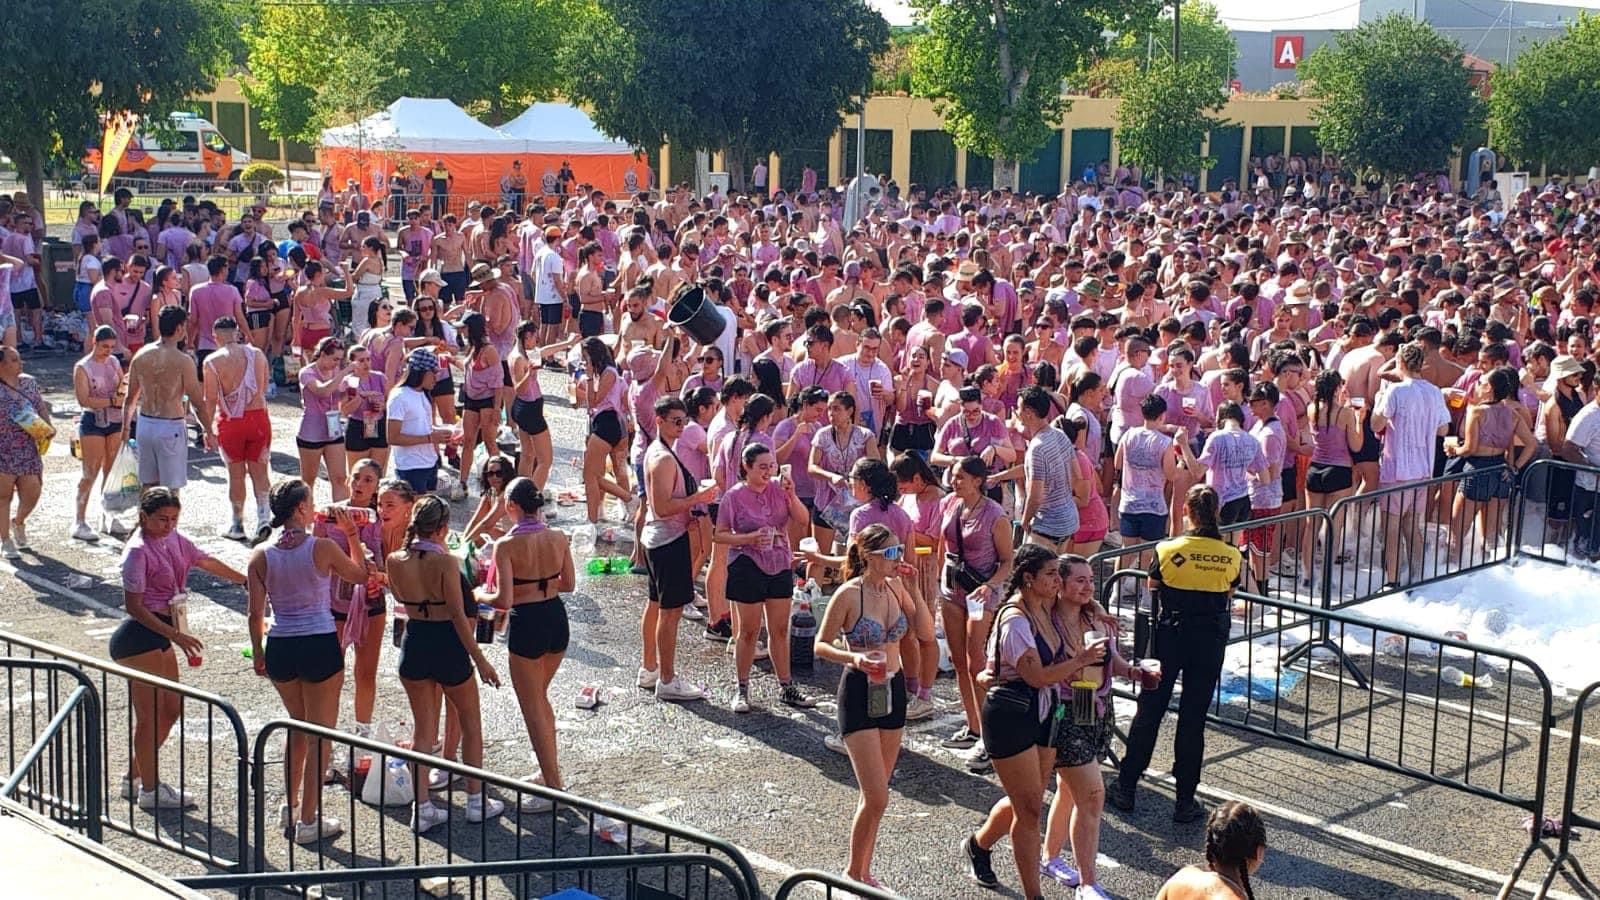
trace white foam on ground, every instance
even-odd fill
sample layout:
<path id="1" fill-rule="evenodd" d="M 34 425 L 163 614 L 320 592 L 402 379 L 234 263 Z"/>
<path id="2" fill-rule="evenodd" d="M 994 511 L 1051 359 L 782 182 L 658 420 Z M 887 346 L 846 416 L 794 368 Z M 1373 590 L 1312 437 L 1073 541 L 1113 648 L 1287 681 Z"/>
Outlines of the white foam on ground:
<path id="1" fill-rule="evenodd" d="M 1363 616 L 1433 634 L 1461 630 L 1470 641 L 1525 656 L 1540 666 L 1558 689 L 1579 689 L 1600 679 L 1600 574 L 1600 570 L 1586 565 L 1562 566 L 1527 559 L 1513 564 L 1492 567 L 1415 589 L 1374 599 L 1352 609 Z"/>

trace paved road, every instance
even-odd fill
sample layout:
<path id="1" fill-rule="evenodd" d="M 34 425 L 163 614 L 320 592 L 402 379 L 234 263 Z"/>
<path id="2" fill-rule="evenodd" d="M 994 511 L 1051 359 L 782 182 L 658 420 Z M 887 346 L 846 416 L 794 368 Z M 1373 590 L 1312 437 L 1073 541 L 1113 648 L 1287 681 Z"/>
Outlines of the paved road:
<path id="1" fill-rule="evenodd" d="M 573 622 L 572 648 L 553 687 L 563 771 L 574 794 L 651 812 L 723 837 L 746 849 L 769 891 L 789 868 L 842 869 L 855 789 L 848 762 L 821 746 L 832 720 L 831 705 L 800 713 L 776 704 L 776 683 L 766 676 L 755 683 L 758 713 L 735 717 L 725 706 L 731 666 L 722 645 L 705 642 L 686 624 L 681 663 L 690 678 L 713 687 L 720 702 L 668 707 L 632 688 L 644 589 L 639 576 L 582 576 L 568 602 Z M 1268 805 L 1272 851 L 1256 880 L 1258 897 L 1447 898 L 1493 895 L 1493 888 L 1472 873 L 1504 873 L 1517 854 L 1520 811 L 1348 762 L 1214 730 L 1206 779 L 1212 797 L 1242 795 Z M 908 897 L 971 897 L 985 894 L 961 875 L 955 847 L 1001 793 L 996 781 L 967 774 L 958 757 L 937 744 L 960 720 L 952 684 L 940 681 L 937 719 L 909 727 L 879 845 L 877 873 Z M 115 540 L 89 547 L 67 539 L 77 468 L 62 437 L 47 460 L 45 497 L 30 526 L 35 548 L 16 567 L 0 565 L 0 628 L 101 657 L 120 611 Z M 1132 816 L 1110 811 L 1103 826 L 1104 885 L 1116 897 L 1149 897 L 1174 868 L 1200 859 L 1202 828 L 1170 823 L 1170 787 L 1157 783 Z M 241 591 L 198 576 L 192 619 L 210 648 L 203 666 L 182 678 L 225 696 L 236 706 L 250 734 L 283 713 L 276 696 L 237 653 L 246 642 Z M 196 452 L 181 527 L 207 549 L 242 569 L 248 549 L 220 537 L 226 526 L 225 481 L 215 457 Z M 524 777 L 534 766 L 510 685 L 484 694 L 488 770 Z M 217 811 L 218 832 L 207 835 L 196 817 L 152 817 L 124 806 L 119 816 L 227 857 L 234 831 L 232 773 L 224 763 L 207 792 Z M 327 865 L 369 863 L 378 856 L 377 814 L 333 788 L 327 802 L 338 814 L 360 818 L 358 846 L 335 841 Z M 516 852 L 536 831 L 570 851 L 587 840 L 579 822 L 570 817 L 498 825 L 492 840 L 495 852 Z M 208 755 L 205 741 L 218 724 L 192 705 L 180 732 L 187 784 L 204 784 Z M 28 361 L 56 407 L 64 434 L 69 428 L 68 357 Z M 292 396 L 273 405 L 275 470 L 296 473 L 291 439 L 299 411 Z M 379 683 L 380 721 L 404 721 L 406 701 L 394 672 L 394 650 L 386 645 Z M 384 824 L 385 853 L 442 859 L 443 846 L 430 840 L 413 846 L 403 818 L 391 813 Z M 1324 725 L 1337 717 L 1339 690 L 1332 678 L 1317 678 L 1300 700 Z M 582 414 L 556 402 L 548 409 L 558 448 L 575 446 L 584 426 Z M 197 868 L 126 838 L 116 844 L 167 872 L 188 873 Z M 581 685 L 600 685 L 604 702 L 593 712 L 573 708 Z M 557 450 L 556 487 L 576 482 L 569 451 Z M 821 666 L 807 687 L 826 698 L 838 673 Z M 477 832 L 458 831 L 453 850 L 471 859 L 479 848 Z M 1441 746 L 1457 746 L 1465 716 L 1446 717 Z M 126 758 L 126 735 L 110 735 L 113 774 Z M 285 840 L 267 837 L 272 864 L 289 864 Z M 1002 849 L 995 861 L 1011 896 L 1017 880 Z M 559 509 L 559 527 L 580 525 L 581 506 Z M 40 705 L 12 684 L 11 708 Z M 1474 757 L 1482 755 L 1496 728 L 1476 732 Z M 108 701 L 115 724 L 126 702 L 113 691 Z M 546 393 L 564 395 L 559 376 L 546 375 Z M 1511 782 L 1520 777 L 1523 748 L 1514 748 Z M 316 859 L 299 850 L 294 866 L 316 866 Z M 1047 885 L 1049 896 L 1067 896 L 1065 889 Z M 458 525 L 471 509 L 457 503 Z M 1155 767 L 1168 764 L 1162 747 Z"/>

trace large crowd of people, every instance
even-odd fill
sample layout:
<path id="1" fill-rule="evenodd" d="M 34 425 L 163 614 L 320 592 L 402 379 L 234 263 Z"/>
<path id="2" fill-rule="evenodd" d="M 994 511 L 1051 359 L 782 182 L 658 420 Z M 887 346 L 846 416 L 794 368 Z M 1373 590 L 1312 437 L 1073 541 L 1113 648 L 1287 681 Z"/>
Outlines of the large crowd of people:
<path id="1" fill-rule="evenodd" d="M 836 192 L 611 195 L 591 186 L 513 206 L 444 195 L 384 222 L 332 192 L 284 224 L 257 207 L 232 219 L 212 203 L 169 200 L 142 216 L 124 188 L 107 212 L 86 201 L 73 228 L 79 306 L 91 327 L 73 377 L 82 468 L 70 538 L 91 543 L 121 528 L 128 616 L 110 645 L 117 661 L 176 680 L 176 651 L 199 652 L 180 615 L 184 578 L 193 566 L 248 587 L 253 660 L 295 718 L 337 723 L 349 646 L 354 646 L 354 731 L 370 733 L 380 644 L 392 627 L 418 747 L 482 762 L 476 679 L 500 683 L 475 634 L 481 609 L 495 614 L 543 784 L 562 786 L 549 688 L 569 643 L 563 593 L 575 588 L 573 553 L 627 546 L 647 585 L 637 685 L 665 703 L 716 700 L 748 714 L 766 697 L 800 708 L 818 702 L 790 677 L 789 616 L 797 585 L 833 589 L 817 629 L 816 656 L 841 666 L 832 748 L 848 755 L 860 785 L 846 875 L 873 885 L 872 852 L 906 723 L 933 716 L 941 647 L 953 667 L 963 724 L 944 740 L 976 772 L 996 772 L 1005 794 L 962 848 L 972 877 L 992 885 L 991 847 L 1008 834 L 1026 897 L 1048 878 L 1100 898 L 1094 857 L 1103 802 L 1129 810 L 1176 680 L 1185 684 L 1177 729 L 1178 822 L 1197 821 L 1204 701 L 1218 674 L 1236 586 L 1265 594 L 1320 578 L 1318 547 L 1344 535 L 1257 521 L 1382 489 L 1383 580 L 1397 585 L 1424 540 L 1443 540 L 1453 558 L 1503 541 L 1511 487 L 1534 458 L 1600 463 L 1593 308 L 1600 297 L 1600 193 L 1555 182 L 1502 199 L 1490 183 L 1469 197 L 1438 175 L 1384 185 L 1302 167 L 1238 191 L 1199 194 L 1109 167 L 1053 196 L 880 184 L 879 201 L 848 222 Z M 40 490 L 40 385 L 22 371 L 23 351 L 41 344 L 36 214 L 0 198 L 0 556 L 18 558 Z M 219 450 L 229 486 L 227 537 L 257 545 L 244 574 L 217 562 L 176 529 L 192 439 Z M 1108 544 L 1144 545 L 1155 628 L 1149 660 L 1124 656 L 1086 558 Z M 1230 804 L 1210 816 L 1206 873 L 1185 869 L 1162 896 L 1246 896 L 1266 839 L 1253 811 Z M 136 758 L 123 790 L 147 810 L 191 802 L 155 771 L 154 752 L 174 723 L 165 700 L 148 691 L 135 702 Z M 1586 555 L 1600 553 L 1595 476 L 1567 470 L 1546 480 L 1547 534 Z M 289 757 L 298 791 L 283 806 L 283 828 L 302 844 L 336 836 L 341 825 L 319 807 L 324 758 Z M 574 452 L 581 489 L 558 489 L 543 390 L 563 379 L 588 425 Z M 142 496 L 135 528 L 87 515 L 126 435 L 135 438 Z M 1110 683 L 1126 676 L 1145 690 L 1120 777 L 1107 791 L 1097 770 L 1111 733 Z M 298 479 L 268 485 L 269 401 L 299 393 Z M 684 632 L 735 645 L 725 689 L 689 683 L 676 660 Z M 574 538 L 546 526 L 556 504 L 579 504 L 589 525 Z M 462 576 L 456 544 L 482 548 L 488 571 L 476 584 Z M 468 820 L 494 817 L 504 805 L 469 783 Z M 413 815 L 420 832 L 450 817 L 422 791 Z M 1170 560 L 1203 544 L 1212 568 L 1177 571 Z M 450 525 L 471 481 L 479 498 L 464 529 Z M 688 328 L 667 321 L 674 304 L 705 306 Z M 752 680 L 763 658 L 777 681 L 769 692 Z"/>

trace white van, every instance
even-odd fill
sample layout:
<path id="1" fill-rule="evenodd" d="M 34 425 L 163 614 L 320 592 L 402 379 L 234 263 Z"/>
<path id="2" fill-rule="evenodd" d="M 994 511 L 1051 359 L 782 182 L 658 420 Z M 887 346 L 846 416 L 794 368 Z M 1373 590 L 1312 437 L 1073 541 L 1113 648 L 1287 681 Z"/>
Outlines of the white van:
<path id="1" fill-rule="evenodd" d="M 160 134 L 143 131 L 133 139 L 116 168 L 113 179 L 173 181 L 217 181 L 236 186 L 242 172 L 251 160 L 247 153 L 230 145 L 213 123 L 206 119 L 190 113 L 175 112 L 170 117 L 171 131 Z M 101 165 L 101 147 L 89 148 L 84 159 L 85 174 L 98 184 Z"/>

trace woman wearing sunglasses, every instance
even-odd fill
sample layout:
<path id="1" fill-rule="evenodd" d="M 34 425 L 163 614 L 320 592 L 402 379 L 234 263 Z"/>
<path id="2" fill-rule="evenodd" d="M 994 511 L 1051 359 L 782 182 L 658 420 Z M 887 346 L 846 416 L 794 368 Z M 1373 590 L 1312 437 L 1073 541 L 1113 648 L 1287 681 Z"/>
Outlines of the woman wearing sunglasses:
<path id="1" fill-rule="evenodd" d="M 714 345 L 702 347 L 696 361 L 700 369 L 684 379 L 682 391 L 685 395 L 689 392 L 700 387 L 708 387 L 715 391 L 720 391 L 725 381 L 722 351 Z"/>
<path id="2" fill-rule="evenodd" d="M 871 863 L 879 827 L 888 802 L 889 779 L 900 750 L 908 699 L 906 679 L 902 670 L 899 643 L 922 611 L 901 582 L 907 547 L 890 528 L 874 523 L 851 537 L 844 566 L 845 581 L 833 596 L 815 639 L 815 656 L 844 666 L 837 691 L 837 723 L 859 784 L 859 800 L 851 825 L 846 876 L 869 886 L 885 889 L 871 874 Z"/>
<path id="3" fill-rule="evenodd" d="M 334 502 L 345 501 L 349 496 L 344 436 L 344 419 L 340 406 L 346 396 L 345 380 L 352 372 L 352 367 L 343 365 L 343 347 L 337 339 L 328 336 L 316 344 L 311 364 L 300 370 L 299 379 L 303 411 L 296 439 L 302 480 L 308 485 L 315 485 L 320 466 L 325 464 Z"/>
<path id="4" fill-rule="evenodd" d="M 344 441 L 347 459 L 353 472 L 362 460 L 371 459 L 381 472 L 386 468 L 389 452 L 385 406 L 389 382 L 385 375 L 373 369 L 374 354 L 366 347 L 357 345 L 350 348 L 347 355 L 349 373 L 344 379 L 338 392 L 340 412 L 346 417 Z"/>
<path id="5" fill-rule="evenodd" d="M 506 503 L 505 492 L 508 485 L 517 475 L 515 464 L 509 456 L 494 454 L 485 459 L 478 481 L 480 496 L 477 506 L 461 534 L 464 541 L 480 544 L 497 539 L 504 534 L 510 525 Z"/>

